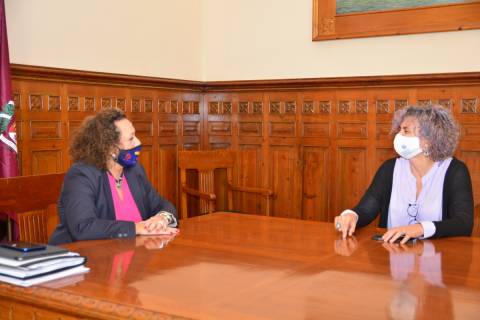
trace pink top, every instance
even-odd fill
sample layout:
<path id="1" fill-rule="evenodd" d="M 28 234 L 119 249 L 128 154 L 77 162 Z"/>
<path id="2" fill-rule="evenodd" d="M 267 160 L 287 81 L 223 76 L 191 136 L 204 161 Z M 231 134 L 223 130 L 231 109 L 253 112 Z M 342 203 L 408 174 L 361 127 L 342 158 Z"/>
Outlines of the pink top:
<path id="1" fill-rule="evenodd" d="M 122 181 L 123 201 L 118 194 L 114 177 L 110 174 L 106 174 L 108 175 L 114 205 L 116 220 L 138 222 L 143 221 L 137 206 L 132 196 L 127 180 L 125 176 L 123 176 Z"/>

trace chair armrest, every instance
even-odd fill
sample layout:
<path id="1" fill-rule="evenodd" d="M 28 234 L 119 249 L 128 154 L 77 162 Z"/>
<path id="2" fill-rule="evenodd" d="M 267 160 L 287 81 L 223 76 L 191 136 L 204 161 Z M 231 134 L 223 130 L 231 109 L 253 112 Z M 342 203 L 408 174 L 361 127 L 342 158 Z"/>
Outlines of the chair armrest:
<path id="1" fill-rule="evenodd" d="M 190 195 L 196 196 L 203 199 L 207 200 L 212 201 L 216 200 L 216 196 L 215 194 L 202 192 L 198 190 L 191 188 L 188 187 L 184 185 L 182 186 L 182 190 L 186 193 Z"/>
<path id="2" fill-rule="evenodd" d="M 264 196 L 268 197 L 273 195 L 273 191 L 269 189 L 265 188 L 249 187 L 241 186 L 237 186 L 229 185 L 229 186 L 233 191 L 237 191 L 251 193 L 255 193 L 260 194 L 263 196 Z"/>

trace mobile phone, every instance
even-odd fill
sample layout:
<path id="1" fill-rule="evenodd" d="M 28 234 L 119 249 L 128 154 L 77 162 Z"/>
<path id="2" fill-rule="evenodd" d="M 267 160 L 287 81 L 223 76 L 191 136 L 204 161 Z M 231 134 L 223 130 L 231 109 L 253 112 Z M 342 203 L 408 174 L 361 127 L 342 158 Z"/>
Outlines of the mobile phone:
<path id="1" fill-rule="evenodd" d="M 16 242 L 8 242 L 0 243 L 1 247 L 22 252 L 28 252 L 42 250 L 46 249 L 45 245 L 28 242 L 24 242 L 18 241 Z"/>
<path id="2" fill-rule="evenodd" d="M 379 242 L 383 242 L 383 235 L 381 234 L 376 234 L 372 236 L 372 240 L 379 241 Z M 404 237 L 402 236 L 401 236 L 393 243 L 400 243 L 402 241 Z M 409 243 L 414 243 L 416 240 L 416 238 L 411 238 L 406 242 Z"/>

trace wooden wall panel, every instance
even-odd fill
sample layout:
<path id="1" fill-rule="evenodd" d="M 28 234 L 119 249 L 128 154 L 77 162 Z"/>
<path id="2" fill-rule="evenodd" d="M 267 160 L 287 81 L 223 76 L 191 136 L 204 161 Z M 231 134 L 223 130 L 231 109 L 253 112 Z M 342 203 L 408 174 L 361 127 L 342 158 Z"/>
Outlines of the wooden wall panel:
<path id="1" fill-rule="evenodd" d="M 335 121 L 336 110 L 331 92 L 327 91 L 317 90 L 300 93 L 301 99 L 299 106 L 299 120 L 297 120 L 300 128 L 299 139 L 299 143 L 301 154 L 301 164 L 302 170 L 301 174 L 302 184 L 301 197 L 302 195 L 302 213 L 304 219 L 326 221 L 333 210 L 329 207 L 334 203 L 334 193 L 332 187 L 334 182 L 331 171 L 334 166 L 334 143 L 335 145 L 337 127 Z"/>
<path id="2" fill-rule="evenodd" d="M 168 97 L 163 97 L 158 100 L 157 107 L 159 109 L 153 108 L 154 112 L 157 110 L 158 123 L 157 126 L 158 130 L 154 131 L 154 135 L 158 137 L 157 146 L 153 149 L 158 151 L 158 176 L 158 192 L 173 203 L 178 203 L 178 196 L 177 175 L 177 153 L 181 144 L 181 134 L 179 128 L 182 122 L 178 115 L 169 113 L 167 107 L 169 108 Z"/>
<path id="3" fill-rule="evenodd" d="M 305 147 L 303 150 L 303 171 L 302 175 L 303 179 L 302 202 L 303 210 L 303 218 L 310 220 L 327 221 L 328 217 L 329 209 L 328 205 L 329 201 L 329 185 L 328 181 L 329 175 L 329 152 L 328 148 L 322 147 Z"/>
<path id="4" fill-rule="evenodd" d="M 158 166 L 154 164 L 154 158 L 153 149 L 152 145 L 144 144 L 143 143 L 142 148 L 142 149 L 139 156 L 139 162 L 141 163 L 145 170 L 149 179 L 153 184 L 155 180 L 155 176 Z"/>
<path id="5" fill-rule="evenodd" d="M 177 155 L 178 147 L 175 143 L 170 145 L 161 145 L 158 150 L 159 156 L 159 160 L 158 171 L 159 185 L 158 189 L 159 193 L 172 202 L 176 204 L 178 200 L 176 184 L 177 186 Z"/>
<path id="6" fill-rule="evenodd" d="M 272 208 L 272 215 L 281 217 L 298 218 L 302 218 L 301 175 L 301 151 L 299 142 L 301 133 L 299 105 L 300 105 L 298 92 L 281 92 L 269 92 L 264 94 L 266 123 L 265 130 L 265 136 L 267 152 L 269 179 L 269 186 L 274 192 Z"/>
<path id="7" fill-rule="evenodd" d="M 204 95 L 205 117 L 202 122 L 202 123 L 205 128 L 205 137 L 203 138 L 204 144 L 207 149 L 215 150 L 222 149 L 230 149 L 232 146 L 232 139 L 234 122 L 232 121 L 233 107 L 230 95 L 216 95 L 212 96 Z M 216 169 L 214 175 L 214 184 L 215 188 L 214 192 L 216 195 L 216 210 L 228 210 L 227 195 L 226 188 L 227 178 L 226 169 Z"/>
<path id="8" fill-rule="evenodd" d="M 301 207 L 302 217 L 308 219 L 331 220 L 333 216 L 345 208 L 353 205 L 362 195 L 380 164 L 396 155 L 392 147 L 393 141 L 390 130 L 393 113 L 411 103 L 422 105 L 436 103 L 450 109 L 461 123 L 463 133 L 459 149 L 478 150 L 478 141 L 475 137 L 478 124 L 477 98 L 462 99 L 459 93 L 464 91 L 467 96 L 477 97 L 479 93 L 479 86 L 446 86 L 397 87 L 399 88 L 368 87 L 357 89 L 336 89 L 296 90 L 299 113 L 296 120 L 297 132 L 295 146 L 302 150 L 300 157 L 304 167 L 301 176 L 302 184 L 300 188 L 303 198 Z M 270 142 L 278 136 L 283 138 L 283 144 L 293 136 L 293 124 L 287 123 L 286 115 L 275 121 L 269 121 L 268 137 Z M 329 170 L 326 176 L 312 172 L 315 162 L 322 153 L 312 156 L 311 148 L 325 151 L 324 156 L 328 154 L 325 167 Z M 457 152 L 457 156 L 468 163 L 474 182 L 474 190 L 480 182 L 477 165 L 472 161 L 477 157 L 468 154 Z M 270 120 L 272 112 L 279 115 L 285 112 L 286 102 L 280 99 L 279 103 L 270 104 Z M 308 198 L 319 193 L 325 200 L 316 203 Z M 274 145 L 270 143 L 266 154 L 273 153 Z M 289 197 L 295 204 L 295 192 Z M 276 96 L 288 93 L 275 91 Z M 270 95 L 271 91 L 265 90 L 264 95 Z M 321 203 L 328 203 L 327 208 L 322 207 Z M 271 161 L 266 166 L 275 166 Z M 479 196 L 475 193 L 476 204 Z M 322 189 L 325 184 L 330 187 Z M 276 211 L 277 216 L 283 214 Z"/>
<path id="9" fill-rule="evenodd" d="M 241 186 L 256 187 L 265 187 L 269 185 L 267 167 L 268 160 L 267 156 L 268 148 L 266 137 L 266 128 L 265 123 L 266 115 L 263 111 L 264 105 L 263 101 L 264 97 L 263 93 L 251 92 L 244 92 L 236 94 L 228 95 L 224 98 L 230 98 L 233 104 L 232 123 L 233 123 L 232 148 L 239 151 L 234 176 L 234 183 Z M 238 193 L 234 195 L 234 206 L 236 210 L 243 212 L 252 212 L 258 214 L 265 214 L 265 202 L 263 198 L 254 194 Z"/>
<path id="10" fill-rule="evenodd" d="M 110 75 L 68 70 L 13 65 L 13 79 L 14 99 L 19 107 L 17 114 L 17 129 L 21 174 L 33 174 L 66 171 L 71 164 L 68 149 L 69 140 L 84 118 L 104 108 L 118 108 L 124 110 L 133 122 L 144 147 L 140 160 L 144 165 L 153 185 L 169 200 L 178 203 L 177 150 L 231 149 L 239 152 L 234 173 L 234 183 L 245 186 L 270 188 L 274 190 L 271 212 L 273 216 L 321 220 L 330 220 L 342 210 L 355 204 L 368 186 L 378 167 L 386 160 L 395 156 L 390 129 L 393 112 L 411 104 L 437 103 L 451 110 L 461 126 L 461 140 L 455 156 L 466 162 L 472 176 L 476 205 L 480 202 L 480 73 L 403 76 L 251 81 L 213 82 L 208 83 L 128 76 Z M 261 214 L 265 210 L 262 198 L 254 195 L 234 194 L 234 210 Z M 195 186 L 197 172 L 189 172 L 189 184 Z M 198 211 L 198 203 L 192 201 L 189 212 Z M 226 178 L 220 171 L 216 177 L 220 182 Z"/>
<path id="11" fill-rule="evenodd" d="M 390 147 L 384 148 L 377 148 L 376 150 L 375 163 L 375 171 L 379 168 L 382 163 L 389 159 L 396 157 L 397 155 L 395 151 L 391 145 Z"/>
<path id="12" fill-rule="evenodd" d="M 461 150 L 459 154 L 459 158 L 466 163 L 469 169 L 473 185 L 474 185 L 473 191 L 475 204 L 480 204 L 480 150 L 474 151 Z"/>
<path id="13" fill-rule="evenodd" d="M 203 102 L 203 96 L 199 94 L 182 94 L 176 103 L 171 102 L 171 112 L 175 111 L 178 115 L 180 124 L 183 129 L 180 132 L 178 137 L 179 141 L 179 149 L 188 150 L 201 150 L 205 148 L 204 136 L 206 136 L 205 131 L 206 126 L 203 120 L 205 119 L 205 105 Z M 188 195 L 188 211 L 191 217 L 200 214 L 200 203 L 197 198 Z M 187 173 L 187 184 L 194 188 L 198 188 L 199 178 L 199 173 L 190 169 Z M 177 204 L 180 199 L 177 195 Z M 179 167 L 176 163 L 174 167 Z"/>
<path id="14" fill-rule="evenodd" d="M 298 202 L 299 201 L 297 184 L 299 179 L 298 166 L 298 160 L 297 153 L 294 147 L 286 146 L 272 145 L 269 150 L 270 156 L 269 165 L 270 163 L 270 186 L 274 193 L 272 208 L 272 215 L 275 216 L 295 218 L 301 218 L 301 213 Z"/>
<path id="15" fill-rule="evenodd" d="M 337 201 L 338 205 L 337 212 L 341 210 L 341 208 L 351 208 L 356 204 L 363 194 L 367 186 L 366 171 L 367 173 L 367 160 L 366 151 L 364 148 L 348 147 L 342 147 L 337 150 L 338 163 L 337 161 L 337 172 L 338 182 L 336 191 L 337 195 Z"/>
<path id="16" fill-rule="evenodd" d="M 117 108 L 125 111 L 136 128 L 136 133 L 143 146 L 140 159 L 152 184 L 172 202 L 177 203 L 177 163 L 176 158 L 177 150 L 182 147 L 198 149 L 202 148 L 201 141 L 202 127 L 200 114 L 202 103 L 201 90 L 190 85 L 184 90 L 166 81 L 143 85 L 136 79 L 127 83 L 118 84 L 121 78 L 115 77 L 106 80 L 101 74 L 95 74 L 91 77 L 83 78 L 86 73 L 63 77 L 69 70 L 63 70 L 60 78 L 52 79 L 48 68 L 39 73 L 16 75 L 13 67 L 13 84 L 14 98 L 19 107 L 17 114 L 18 141 L 21 171 L 22 175 L 49 173 L 66 171 L 71 164 L 68 149 L 70 139 L 84 118 L 106 108 Z"/>
<path id="17" fill-rule="evenodd" d="M 53 149 L 41 150 L 37 150 L 31 151 L 30 155 L 31 159 L 31 170 L 30 168 L 31 175 L 47 174 L 52 173 L 62 172 L 62 150 L 57 150 Z"/>
<path id="18" fill-rule="evenodd" d="M 262 185 L 262 179 L 263 175 L 262 168 L 262 152 L 261 145 L 255 145 L 241 144 L 239 147 L 239 152 L 236 165 L 236 168 L 233 181 L 235 185 L 251 187 L 257 187 Z M 261 214 L 265 212 L 265 205 L 262 201 L 262 197 L 253 194 L 241 193 L 234 193 L 234 207 L 236 211 L 243 212 L 251 212 L 257 214 Z"/>

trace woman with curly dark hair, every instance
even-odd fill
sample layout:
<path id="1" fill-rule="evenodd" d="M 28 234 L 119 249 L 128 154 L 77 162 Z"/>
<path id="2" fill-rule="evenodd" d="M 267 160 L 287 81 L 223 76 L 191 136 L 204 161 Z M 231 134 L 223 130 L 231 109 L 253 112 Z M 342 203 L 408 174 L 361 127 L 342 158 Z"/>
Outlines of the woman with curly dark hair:
<path id="1" fill-rule="evenodd" d="M 435 105 L 430 105 L 425 107 L 411 106 L 395 112 L 392 124 L 392 133 L 395 134 L 394 147 L 399 157 L 385 161 L 378 170 L 370 186 L 355 208 L 345 210 L 335 218 L 335 227 L 344 237 L 353 235 L 355 228 L 367 225 L 380 214 L 379 226 L 388 229 L 382 237 L 383 241 L 393 243 L 401 238 L 402 245 L 412 238 L 421 238 L 457 236 L 470 236 L 473 226 L 473 199 L 471 178 L 466 165 L 453 156 L 459 140 L 459 127 L 448 109 Z"/>
<path id="2" fill-rule="evenodd" d="M 136 163 L 142 144 L 135 135 L 135 129 L 122 111 L 115 109 L 107 109 L 85 119 L 73 138 L 70 148 L 70 153 L 74 163 L 66 174 L 58 205 L 60 222 L 49 241 L 52 245 L 81 240 L 132 237 L 143 234 L 171 234 L 178 233 L 176 209 L 170 202 L 160 196 L 149 182 L 142 166 Z"/>

